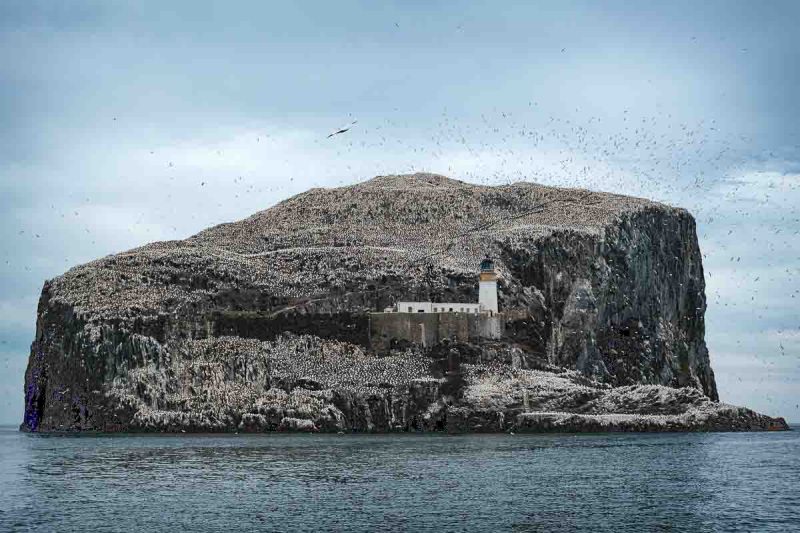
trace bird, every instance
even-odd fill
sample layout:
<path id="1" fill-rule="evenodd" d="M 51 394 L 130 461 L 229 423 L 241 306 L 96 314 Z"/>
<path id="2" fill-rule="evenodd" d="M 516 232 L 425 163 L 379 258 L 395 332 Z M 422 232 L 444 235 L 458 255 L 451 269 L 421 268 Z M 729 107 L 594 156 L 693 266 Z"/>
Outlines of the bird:
<path id="1" fill-rule="evenodd" d="M 327 138 L 330 138 L 336 135 L 338 135 L 346 132 L 350 130 L 351 127 L 357 123 L 357 119 L 351 123 L 351 124 L 344 128 L 338 130 L 328 135 Z"/>

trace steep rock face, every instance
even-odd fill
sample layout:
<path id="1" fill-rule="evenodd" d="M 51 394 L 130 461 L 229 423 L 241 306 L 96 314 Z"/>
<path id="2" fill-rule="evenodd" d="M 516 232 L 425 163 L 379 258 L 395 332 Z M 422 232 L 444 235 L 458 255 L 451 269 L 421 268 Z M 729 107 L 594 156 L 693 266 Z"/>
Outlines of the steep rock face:
<path id="1" fill-rule="evenodd" d="M 686 211 L 634 198 L 523 183 L 497 187 L 471 185 L 435 175 L 383 176 L 348 188 L 310 190 L 239 222 L 217 226 L 183 241 L 159 242 L 79 266 L 45 284 L 39 305 L 36 334 L 26 375 L 24 430 L 344 430 L 461 429 L 459 409 L 474 412 L 466 374 L 451 364 L 476 365 L 494 375 L 506 368 L 543 372 L 573 371 L 593 387 L 664 385 L 670 390 L 693 389 L 710 401 L 718 398 L 704 338 L 704 281 L 693 219 Z M 494 257 L 501 273 L 500 306 L 510 319 L 501 342 L 422 349 L 410 345 L 383 358 L 370 351 L 366 315 L 398 300 L 477 301 L 477 264 L 487 254 Z M 492 414 L 509 421 L 523 413 L 516 407 L 496 406 Z M 530 423 L 531 418 L 519 418 L 519 427 Z"/>
<path id="2" fill-rule="evenodd" d="M 633 213 L 625 213 L 599 235 L 555 232 L 546 238 L 501 245 L 502 256 L 514 279 L 524 287 L 533 287 L 543 295 L 530 311 L 545 333 L 527 332 L 528 338 L 539 338 L 538 349 L 545 351 L 550 362 L 578 370 L 618 385 L 640 383 L 696 387 L 714 399 L 718 399 L 714 377 L 704 339 L 704 314 L 706 306 L 702 265 L 693 218 L 685 211 L 651 204 Z"/>

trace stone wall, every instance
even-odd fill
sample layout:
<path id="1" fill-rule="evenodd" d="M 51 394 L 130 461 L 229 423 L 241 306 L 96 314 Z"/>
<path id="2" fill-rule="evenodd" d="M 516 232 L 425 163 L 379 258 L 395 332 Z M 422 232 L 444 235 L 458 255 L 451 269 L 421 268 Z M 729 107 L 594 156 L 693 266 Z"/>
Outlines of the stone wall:
<path id="1" fill-rule="evenodd" d="M 501 315 L 490 316 L 465 313 L 369 313 L 370 335 L 370 347 L 377 352 L 385 352 L 400 343 L 407 342 L 430 348 L 446 339 L 464 342 L 479 339 L 497 339 L 502 336 L 505 328 L 505 318 Z"/>

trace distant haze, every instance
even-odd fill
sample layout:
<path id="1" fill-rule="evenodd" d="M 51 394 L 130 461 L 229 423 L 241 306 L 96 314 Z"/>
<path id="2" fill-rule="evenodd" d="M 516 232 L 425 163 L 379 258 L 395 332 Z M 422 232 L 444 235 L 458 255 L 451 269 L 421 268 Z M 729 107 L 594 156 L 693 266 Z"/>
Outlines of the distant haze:
<path id="1" fill-rule="evenodd" d="M 800 159 L 800 47 L 796 44 L 800 2 L 672 2 L 667 5 L 621 2 L 569 2 L 501 4 L 494 2 L 303 2 L 302 6 L 215 2 L 39 2 L 8 0 L 0 3 L 0 412 L 0 423 L 20 423 L 23 406 L 23 375 L 35 327 L 36 305 L 43 282 L 80 263 L 156 240 L 184 238 L 208 226 L 242 218 L 308 188 L 340 186 L 384 174 L 425 170 L 484 185 L 529 181 L 643 196 L 689 209 L 696 217 L 708 284 L 707 340 L 722 400 L 800 421 Z"/>

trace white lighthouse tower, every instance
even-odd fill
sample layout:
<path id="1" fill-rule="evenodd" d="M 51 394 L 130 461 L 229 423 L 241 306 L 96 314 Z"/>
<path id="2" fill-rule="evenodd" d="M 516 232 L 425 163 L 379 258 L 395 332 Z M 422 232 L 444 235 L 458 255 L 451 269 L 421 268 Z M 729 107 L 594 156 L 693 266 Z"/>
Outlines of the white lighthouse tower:
<path id="1" fill-rule="evenodd" d="M 495 269 L 493 261 L 487 256 L 481 263 L 480 267 L 481 269 L 479 280 L 479 307 L 481 312 L 485 312 L 490 314 L 494 314 L 498 313 L 497 282 L 497 273 Z"/>

